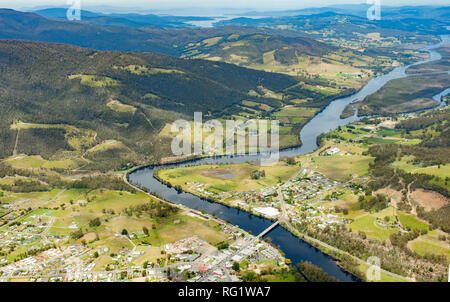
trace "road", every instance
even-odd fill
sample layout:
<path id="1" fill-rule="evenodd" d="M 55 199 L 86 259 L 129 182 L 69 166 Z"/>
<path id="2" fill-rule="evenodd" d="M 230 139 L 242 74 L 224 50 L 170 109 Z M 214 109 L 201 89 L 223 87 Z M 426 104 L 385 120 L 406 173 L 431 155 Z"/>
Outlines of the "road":
<path id="1" fill-rule="evenodd" d="M 17 154 L 17 148 L 19 139 L 20 129 L 19 127 L 17 130 L 16 140 L 15 141 L 15 145 L 13 151 L 13 156 L 16 156 Z"/>

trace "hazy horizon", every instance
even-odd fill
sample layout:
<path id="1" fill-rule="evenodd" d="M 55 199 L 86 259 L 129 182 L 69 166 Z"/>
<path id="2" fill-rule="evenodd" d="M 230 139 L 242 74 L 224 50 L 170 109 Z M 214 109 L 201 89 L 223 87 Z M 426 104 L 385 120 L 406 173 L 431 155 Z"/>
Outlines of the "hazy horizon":
<path id="1" fill-rule="evenodd" d="M 125 10 L 129 12 L 148 11 L 166 11 L 187 9 L 193 12 L 198 11 L 222 11 L 226 12 L 251 10 L 254 11 L 265 11 L 288 10 L 323 7 L 333 5 L 356 4 L 366 4 L 366 0 L 345 0 L 341 1 L 331 0 L 317 0 L 313 1 L 291 0 L 278 0 L 275 5 L 272 0 L 247 0 L 243 1 L 227 0 L 223 1 L 215 0 L 168 0 L 144 1 L 130 0 L 126 1 L 120 0 L 81 0 L 81 8 L 86 10 L 93 9 L 114 11 L 114 7 L 123 12 Z M 68 7 L 67 0 L 25 0 L 12 2 L 10 1 L 0 0 L 0 7 L 21 10 L 25 10 L 40 9 L 54 7 Z M 403 6 L 434 5 L 441 6 L 450 5 L 450 0 L 397 0 L 387 2 L 386 0 L 381 0 L 381 5 L 390 6 Z"/>

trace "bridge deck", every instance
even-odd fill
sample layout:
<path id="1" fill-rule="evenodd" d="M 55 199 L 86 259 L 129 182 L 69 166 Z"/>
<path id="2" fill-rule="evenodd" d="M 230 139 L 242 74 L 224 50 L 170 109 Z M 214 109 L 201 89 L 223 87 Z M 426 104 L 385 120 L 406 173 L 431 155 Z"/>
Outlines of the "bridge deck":
<path id="1" fill-rule="evenodd" d="M 268 233 L 277 226 L 279 225 L 280 221 L 276 221 L 275 223 L 270 226 L 262 232 L 256 237 L 261 238 Z"/>

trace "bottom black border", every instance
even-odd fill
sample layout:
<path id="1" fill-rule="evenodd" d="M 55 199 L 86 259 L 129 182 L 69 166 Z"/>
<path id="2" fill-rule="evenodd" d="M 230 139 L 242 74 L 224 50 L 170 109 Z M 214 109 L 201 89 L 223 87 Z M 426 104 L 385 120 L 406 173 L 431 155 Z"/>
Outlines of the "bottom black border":
<path id="1" fill-rule="evenodd" d="M 417 294 L 425 294 L 431 290 L 434 297 L 440 291 L 444 292 L 443 297 L 448 296 L 450 288 L 450 283 L 0 283 L 0 291 L 4 299 L 11 294 L 17 297 L 35 299 L 40 297 L 47 300 L 58 299 L 59 301 L 67 299 L 85 300 L 98 299 L 126 299 L 125 302 L 129 302 L 133 299 L 153 300 L 155 298 L 174 300 L 181 300 L 210 301 L 240 299 L 265 299 L 276 300 L 284 298 L 291 299 L 286 301 L 297 301 L 311 298 L 330 299 L 348 300 L 359 299 L 392 299 L 394 295 L 403 299 L 409 295 L 417 297 Z"/>

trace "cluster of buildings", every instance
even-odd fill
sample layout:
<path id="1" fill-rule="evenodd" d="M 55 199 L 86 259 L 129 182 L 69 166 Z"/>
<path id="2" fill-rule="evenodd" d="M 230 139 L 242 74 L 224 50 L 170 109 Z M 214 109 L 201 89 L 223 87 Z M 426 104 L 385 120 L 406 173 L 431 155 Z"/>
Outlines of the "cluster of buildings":
<path id="1" fill-rule="evenodd" d="M 189 183 L 185 183 L 189 186 L 190 190 L 197 194 L 199 194 L 203 196 L 214 196 L 214 194 L 206 189 L 209 186 L 204 184 L 192 182 L 187 182 Z"/>
<path id="2" fill-rule="evenodd" d="M 311 223 L 323 229 L 329 226 L 343 225 L 348 222 L 341 216 L 334 213 L 333 208 L 325 207 L 325 204 L 339 199 L 341 195 L 341 191 L 345 189 L 348 185 L 330 179 L 315 171 L 304 169 L 300 174 L 283 184 L 278 184 L 272 187 L 267 187 L 263 188 L 258 191 L 254 190 L 245 192 L 228 192 L 217 194 L 208 191 L 205 185 L 191 182 L 190 187 L 195 192 L 202 196 L 212 196 L 221 202 L 230 206 L 238 207 L 264 217 L 274 220 L 280 218 L 282 208 L 278 191 L 282 194 L 282 199 L 285 203 L 286 209 L 290 219 L 296 222 L 306 222 Z M 339 148 L 332 148 L 327 151 L 329 155 L 339 154 L 343 154 Z"/>
<path id="3" fill-rule="evenodd" d="M 328 202 L 336 201 L 338 199 L 346 185 L 329 179 L 318 172 L 304 170 L 302 175 L 289 181 L 280 187 L 284 199 L 287 203 L 287 207 L 289 215 L 292 221 L 297 222 L 306 222 L 311 223 L 322 229 L 328 227 L 333 227 L 336 225 L 343 225 L 348 222 L 341 216 L 333 213 L 333 208 L 323 206 Z"/>
<path id="4" fill-rule="evenodd" d="M 51 248 L 38 253 L 36 255 L 27 257 L 4 266 L 0 268 L 0 281 L 6 281 L 13 279 L 26 278 L 30 281 L 63 281 L 72 272 L 87 272 L 91 271 L 93 267 L 92 264 L 88 264 L 84 261 L 81 261 L 81 257 L 90 250 L 82 245 L 70 245 L 63 248 Z"/>
<path id="5" fill-rule="evenodd" d="M 239 281 L 239 274 L 235 271 L 233 267 L 235 263 L 241 264 L 244 260 L 247 265 L 259 263 L 266 260 L 273 260 L 281 265 L 284 265 L 284 259 L 277 249 L 262 241 L 253 236 L 241 233 L 232 243 L 221 248 L 214 247 L 197 236 L 189 237 L 165 246 L 167 253 L 171 253 L 178 262 L 170 267 L 177 272 L 179 280 L 186 280 L 190 282 L 215 282 L 222 281 L 235 282 Z"/>
<path id="6" fill-rule="evenodd" d="M 270 259 L 284 265 L 284 258 L 277 250 L 264 241 L 260 241 L 257 237 L 244 233 L 237 228 L 221 222 L 220 227 L 228 236 L 225 241 L 217 246 L 212 245 L 198 236 L 189 237 L 163 246 L 161 258 L 167 257 L 167 261 L 145 265 L 136 265 L 136 260 L 142 256 L 144 252 L 133 248 L 122 248 L 119 252 L 113 253 L 106 247 L 93 248 L 83 244 L 55 245 L 60 238 L 50 235 L 46 235 L 43 229 L 47 230 L 53 223 L 46 215 L 29 215 L 19 224 L 11 224 L 3 227 L 0 236 L 0 244 L 4 253 L 0 253 L 0 281 L 24 280 L 34 282 L 113 282 L 136 281 L 169 281 L 167 280 L 196 282 L 213 281 L 239 281 L 239 274 L 233 269 L 233 265 L 244 261 L 249 264 L 256 263 Z M 20 248 L 28 253 L 17 258 L 11 258 L 10 247 Z M 109 259 L 108 262 L 98 261 L 100 259 Z"/>

